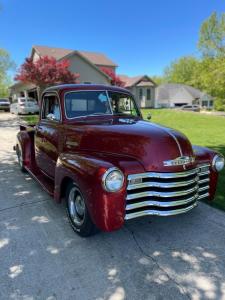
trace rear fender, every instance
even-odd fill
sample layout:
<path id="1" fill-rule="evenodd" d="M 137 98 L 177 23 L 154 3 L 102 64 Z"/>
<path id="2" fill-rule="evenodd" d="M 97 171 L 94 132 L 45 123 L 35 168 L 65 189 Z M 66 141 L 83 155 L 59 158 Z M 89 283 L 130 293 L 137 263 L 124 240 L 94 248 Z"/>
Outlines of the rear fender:
<path id="1" fill-rule="evenodd" d="M 16 151 L 19 151 L 19 147 L 22 151 L 22 156 L 23 164 L 24 166 L 29 168 L 31 166 L 32 156 L 32 143 L 31 138 L 27 131 L 21 131 L 17 134 L 17 138 Z"/>

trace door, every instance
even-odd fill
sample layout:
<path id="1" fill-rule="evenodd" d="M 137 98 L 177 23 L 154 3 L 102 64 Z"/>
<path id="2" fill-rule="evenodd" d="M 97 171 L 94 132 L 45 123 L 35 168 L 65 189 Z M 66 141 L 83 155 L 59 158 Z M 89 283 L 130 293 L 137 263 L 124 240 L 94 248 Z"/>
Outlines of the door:
<path id="1" fill-rule="evenodd" d="M 35 154 L 37 166 L 46 174 L 54 179 L 56 163 L 59 155 L 59 143 L 62 126 L 61 119 L 62 119 L 61 112 L 60 103 L 57 94 L 45 94 L 42 104 L 41 119 L 39 123 L 36 127 L 35 140 Z"/>

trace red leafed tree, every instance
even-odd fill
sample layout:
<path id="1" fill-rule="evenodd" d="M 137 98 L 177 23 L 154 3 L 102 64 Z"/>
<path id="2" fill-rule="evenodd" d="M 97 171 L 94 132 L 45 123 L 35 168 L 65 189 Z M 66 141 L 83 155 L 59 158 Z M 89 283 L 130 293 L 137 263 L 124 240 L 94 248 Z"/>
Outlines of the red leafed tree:
<path id="1" fill-rule="evenodd" d="M 35 84 L 38 88 L 38 95 L 48 86 L 56 84 L 71 83 L 76 83 L 80 75 L 70 72 L 68 68 L 69 68 L 70 64 L 68 60 L 64 60 L 58 61 L 52 57 L 44 56 L 37 59 L 39 60 L 34 61 L 30 58 L 26 58 L 24 63 L 21 66 L 19 70 L 14 79 L 26 83 L 31 83 Z"/>
<path id="2" fill-rule="evenodd" d="M 112 85 L 116 85 L 122 87 L 126 84 L 121 80 L 119 76 L 116 75 L 114 71 L 105 67 L 100 67 L 101 71 L 102 71 L 106 74 L 111 78 L 111 83 Z"/>

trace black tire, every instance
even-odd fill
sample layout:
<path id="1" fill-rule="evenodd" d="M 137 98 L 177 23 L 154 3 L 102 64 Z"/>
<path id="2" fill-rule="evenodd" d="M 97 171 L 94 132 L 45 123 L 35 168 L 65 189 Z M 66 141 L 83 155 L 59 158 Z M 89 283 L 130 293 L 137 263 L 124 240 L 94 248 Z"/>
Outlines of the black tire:
<path id="1" fill-rule="evenodd" d="M 66 194 L 66 205 L 68 218 L 73 229 L 79 236 L 84 237 L 88 237 L 93 235 L 97 233 L 97 229 L 96 227 L 92 221 L 90 216 L 83 196 L 79 188 L 75 183 L 71 182 L 70 182 L 67 187 Z"/>
<path id="2" fill-rule="evenodd" d="M 23 173 L 27 172 L 25 168 L 24 169 L 23 156 L 22 147 L 18 144 L 17 143 L 16 150 L 17 156 L 20 169 Z"/>

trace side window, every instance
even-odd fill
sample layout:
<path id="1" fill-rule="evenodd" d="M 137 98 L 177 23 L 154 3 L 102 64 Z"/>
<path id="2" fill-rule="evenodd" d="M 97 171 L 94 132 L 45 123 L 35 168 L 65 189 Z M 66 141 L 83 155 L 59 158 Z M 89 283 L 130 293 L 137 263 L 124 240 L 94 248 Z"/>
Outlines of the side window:
<path id="1" fill-rule="evenodd" d="M 42 119 L 48 119 L 53 120 L 60 121 L 61 118 L 61 114 L 60 110 L 59 101 L 57 97 L 58 96 L 52 95 L 46 95 L 45 97 L 44 95 L 42 110 Z"/>

